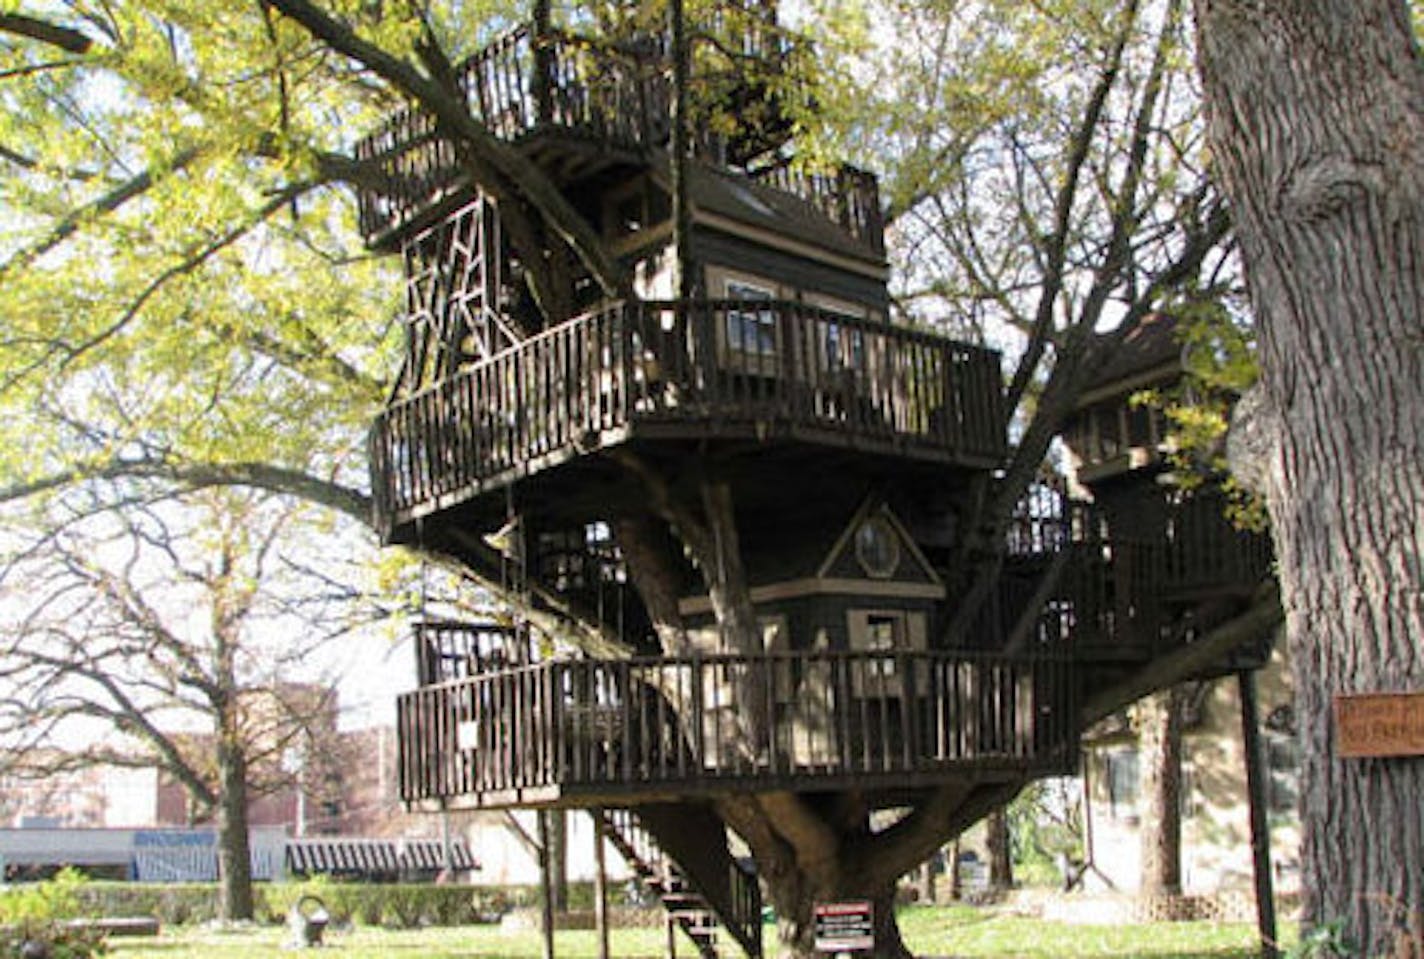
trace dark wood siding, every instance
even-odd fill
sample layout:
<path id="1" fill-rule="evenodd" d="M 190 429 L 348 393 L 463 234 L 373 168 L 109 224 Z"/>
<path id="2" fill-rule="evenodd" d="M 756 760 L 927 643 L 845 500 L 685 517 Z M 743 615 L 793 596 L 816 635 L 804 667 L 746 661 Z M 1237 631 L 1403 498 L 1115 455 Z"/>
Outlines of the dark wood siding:
<path id="1" fill-rule="evenodd" d="M 884 281 L 773 248 L 702 226 L 692 236 L 692 254 L 700 264 L 742 272 L 749 272 L 775 279 L 778 283 L 805 292 L 814 292 L 861 305 L 884 314 L 888 308 L 888 296 Z M 709 291 L 714 296 L 721 296 L 721 291 Z"/>

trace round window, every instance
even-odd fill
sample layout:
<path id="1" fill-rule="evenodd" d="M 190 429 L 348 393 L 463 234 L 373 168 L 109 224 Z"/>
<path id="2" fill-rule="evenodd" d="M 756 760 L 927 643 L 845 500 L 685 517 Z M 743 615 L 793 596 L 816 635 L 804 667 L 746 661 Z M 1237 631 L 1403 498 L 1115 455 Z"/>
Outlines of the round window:
<path id="1" fill-rule="evenodd" d="M 873 578 L 887 578 L 893 575 L 899 563 L 900 557 L 899 543 L 892 526 L 884 516 L 868 517 L 857 530 L 855 541 L 857 559 L 867 575 Z"/>

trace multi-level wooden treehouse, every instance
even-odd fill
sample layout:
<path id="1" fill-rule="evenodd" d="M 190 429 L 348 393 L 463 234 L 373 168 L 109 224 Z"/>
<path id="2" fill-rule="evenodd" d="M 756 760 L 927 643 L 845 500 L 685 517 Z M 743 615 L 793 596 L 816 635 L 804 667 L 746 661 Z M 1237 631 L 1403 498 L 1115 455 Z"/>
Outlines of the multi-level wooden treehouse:
<path id="1" fill-rule="evenodd" d="M 385 171 L 384 186 L 361 194 L 361 224 L 371 245 L 405 257 L 408 343 L 398 387 L 370 434 L 376 521 L 386 540 L 446 553 L 517 592 L 534 611 L 579 614 L 635 656 L 544 655 L 520 625 L 427 623 L 418 629 L 419 689 L 400 698 L 401 790 L 409 805 L 430 808 L 548 805 L 629 809 L 679 866 L 672 902 L 716 912 L 748 953 L 760 952 L 756 884 L 734 858 L 705 802 L 734 792 L 858 790 L 870 807 L 901 805 L 944 782 L 1011 783 L 1074 769 L 1084 686 L 1132 669 L 1189 637 L 1199 608 L 1240 601 L 1220 585 L 1260 579 L 1265 568 L 1233 532 L 1158 495 L 1146 518 L 1037 496 L 1013 525 L 1002 590 L 965 637 L 948 640 L 945 574 L 974 482 L 1001 463 L 1007 447 L 998 355 L 981 347 L 889 322 L 881 210 L 875 177 L 855 169 L 808 175 L 789 164 L 790 127 L 767 80 L 721 81 L 724 106 L 762 105 L 757 124 L 702 123 L 686 166 L 686 262 L 674 262 L 667 46 L 655 32 L 600 43 L 545 29 L 518 28 L 458 66 L 453 79 L 472 116 L 546 176 L 634 276 L 632 297 L 613 302 L 560 248 L 572 315 L 547 319 L 521 282 L 529 252 L 511 241 L 500 202 L 476 185 L 437 122 L 414 108 L 397 114 L 361 147 Z M 675 579 L 681 646 L 656 640 L 657 621 L 614 532 L 649 512 L 656 496 L 695 496 L 695 474 L 711 470 L 730 493 L 760 648 L 729 647 L 703 577 L 685 561 Z M 788 44 L 768 12 L 741 11 L 723 45 L 773 64 Z M 650 870 L 652 857 L 630 832 L 619 841 Z"/>

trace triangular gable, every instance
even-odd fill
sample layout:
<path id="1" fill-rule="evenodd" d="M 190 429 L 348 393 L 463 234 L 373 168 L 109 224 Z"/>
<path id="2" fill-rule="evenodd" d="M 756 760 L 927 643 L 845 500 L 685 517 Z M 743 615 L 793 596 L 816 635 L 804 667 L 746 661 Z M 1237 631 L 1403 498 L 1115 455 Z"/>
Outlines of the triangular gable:
<path id="1" fill-rule="evenodd" d="M 818 595 L 881 597 L 896 600 L 938 600 L 944 598 L 945 589 L 942 581 L 901 522 L 883 501 L 873 497 L 864 502 L 834 542 L 815 571 L 753 586 L 749 591 L 754 604 Z M 892 538 L 897 559 L 894 569 L 880 575 L 867 568 L 857 551 L 856 534 L 867 521 L 878 521 Z M 711 612 L 711 601 L 705 594 L 680 597 L 679 610 L 684 615 L 703 615 Z"/>
<path id="2" fill-rule="evenodd" d="M 942 581 L 900 520 L 885 502 L 872 496 L 862 504 L 835 542 L 816 571 L 816 578 L 842 580 L 859 578 L 895 582 L 923 583 L 942 588 Z M 886 557 L 870 555 L 876 551 L 865 548 L 870 544 L 857 541 L 863 526 L 873 523 L 892 538 L 895 562 L 892 570 L 876 569 L 876 561 Z"/>

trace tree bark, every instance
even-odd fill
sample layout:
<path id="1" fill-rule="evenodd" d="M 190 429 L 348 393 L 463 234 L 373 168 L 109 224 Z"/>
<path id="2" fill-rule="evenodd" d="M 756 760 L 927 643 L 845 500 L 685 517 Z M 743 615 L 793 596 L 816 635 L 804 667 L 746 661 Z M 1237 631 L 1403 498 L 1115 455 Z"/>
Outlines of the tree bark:
<path id="1" fill-rule="evenodd" d="M 960 851 L 960 841 L 956 836 L 948 847 L 946 867 L 949 885 L 948 896 L 950 900 L 956 902 L 962 899 L 963 893 L 959 867 Z"/>
<path id="2" fill-rule="evenodd" d="M 856 953 L 876 959 L 910 959 L 911 954 L 902 939 L 894 914 L 895 882 L 870 887 L 856 881 L 857 876 L 841 875 L 838 882 L 821 885 L 803 885 L 794 890 L 783 887 L 772 898 L 778 917 L 778 936 L 784 959 L 824 959 L 827 953 L 815 950 L 814 906 L 818 903 L 869 901 L 873 912 L 875 947 L 872 953 Z"/>
<path id="3" fill-rule="evenodd" d="M 220 917 L 225 921 L 251 920 L 254 912 L 247 806 L 247 772 L 245 752 L 231 737 L 231 730 L 225 729 L 219 735 L 216 754 L 220 786 L 217 805 L 218 859 L 220 890 Z"/>
<path id="4" fill-rule="evenodd" d="M 1330 707 L 1340 692 L 1424 689 L 1424 569 L 1424 456 L 1424 70 L 1406 4 L 1395 0 L 1300 0 L 1271 4 L 1231 0 L 1196 0 L 1200 63 L 1207 98 L 1212 157 L 1231 202 L 1261 334 L 1261 388 L 1279 440 L 1268 465 L 1267 496 L 1278 553 L 1302 747 L 1303 920 L 1309 928 L 1336 919 L 1365 956 L 1399 952 L 1398 934 L 1414 938 L 1424 906 L 1424 762 L 1416 758 L 1342 759 L 1337 756 Z"/>
<path id="5" fill-rule="evenodd" d="M 546 833 L 549 844 L 550 893 L 553 910 L 559 914 L 567 913 L 570 907 L 569 892 L 568 857 L 568 820 L 567 811 L 562 809 L 545 809 L 538 813 L 546 819 Z"/>
<path id="6" fill-rule="evenodd" d="M 988 883 L 991 890 L 1002 892 L 1011 889 L 1013 885 L 1013 874 L 1010 829 L 1005 811 L 1001 808 L 989 814 L 986 820 L 986 843 L 988 858 Z"/>
<path id="7" fill-rule="evenodd" d="M 1182 695 L 1180 685 L 1147 696 L 1136 706 L 1140 764 L 1140 839 L 1141 843 L 1140 892 L 1144 895 L 1175 895 L 1181 892 L 1181 823 L 1180 810 Z"/>

